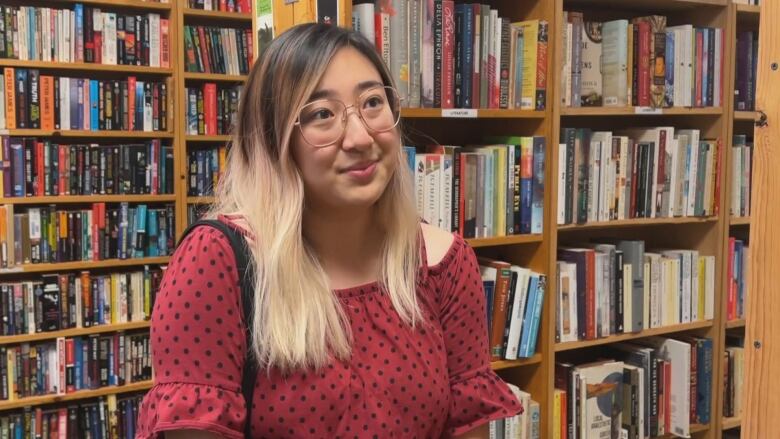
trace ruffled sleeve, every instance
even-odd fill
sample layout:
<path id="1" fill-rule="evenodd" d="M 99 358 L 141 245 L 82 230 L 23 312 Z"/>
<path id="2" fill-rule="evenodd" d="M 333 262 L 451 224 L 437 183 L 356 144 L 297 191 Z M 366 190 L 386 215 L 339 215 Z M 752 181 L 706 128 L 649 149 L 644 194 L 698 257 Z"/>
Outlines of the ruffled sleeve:
<path id="1" fill-rule="evenodd" d="M 244 326 L 241 318 L 239 289 L 233 252 L 227 239 L 216 229 L 202 225 L 193 231 L 177 248 L 165 273 L 152 315 L 151 330 L 152 359 L 155 371 L 155 385 L 145 396 L 138 415 L 136 439 L 159 439 L 167 431 L 189 429 L 208 431 L 229 439 L 243 439 L 246 406 L 241 391 L 242 368 L 245 350 Z"/>
<path id="2" fill-rule="evenodd" d="M 522 411 L 521 404 L 508 387 L 492 370 L 489 358 L 484 294 L 478 264 L 474 252 L 460 237 L 456 236 L 451 259 L 442 261 L 440 268 L 442 281 L 439 300 L 440 308 L 440 320 L 443 330 L 452 398 L 445 433 L 450 436 L 456 436 L 476 428 L 490 421 L 516 415 Z"/>

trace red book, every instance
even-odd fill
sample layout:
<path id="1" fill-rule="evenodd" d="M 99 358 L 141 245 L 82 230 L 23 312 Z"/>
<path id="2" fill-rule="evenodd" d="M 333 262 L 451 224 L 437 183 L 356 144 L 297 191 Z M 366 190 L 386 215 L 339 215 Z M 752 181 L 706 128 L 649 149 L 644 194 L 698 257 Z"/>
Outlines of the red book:
<path id="1" fill-rule="evenodd" d="M 205 32 L 204 28 L 201 26 L 197 26 L 197 31 L 200 47 L 200 59 L 201 57 L 203 71 L 206 73 L 212 73 L 211 68 L 210 55 L 206 41 Z"/>
<path id="2" fill-rule="evenodd" d="M 65 158 L 69 155 L 66 150 L 67 146 L 65 145 L 58 145 L 58 172 L 59 180 L 57 184 L 57 194 L 61 195 L 65 195 L 69 194 L 68 186 L 66 184 L 66 175 L 71 171 L 66 167 Z"/>
<path id="3" fill-rule="evenodd" d="M 535 104 L 535 110 L 544 110 L 546 105 L 546 83 L 547 69 L 548 27 L 548 23 L 545 21 L 540 21 L 539 26 L 539 34 L 537 49 L 537 78 L 536 82 L 537 98 Z M 544 98 L 540 99 L 538 98 L 542 95 Z"/>
<path id="4" fill-rule="evenodd" d="M 94 49 L 94 55 L 95 63 L 102 64 L 102 31 L 94 31 L 93 37 Z"/>
<path id="5" fill-rule="evenodd" d="M 595 286 L 595 251 L 590 251 L 586 252 L 586 334 L 586 339 L 596 339 L 596 309 Z"/>
<path id="6" fill-rule="evenodd" d="M 481 44 L 478 39 L 474 38 L 474 44 L 472 52 L 473 56 L 472 87 L 472 108 L 479 108 L 480 104 L 480 88 Z M 477 29 L 481 24 L 481 6 L 478 2 L 472 5 L 473 10 L 474 22 L 472 25 L 472 29 Z"/>
<path id="7" fill-rule="evenodd" d="M 159 121 L 160 105 L 159 107 L 160 97 L 159 95 L 160 91 L 159 84 L 152 84 L 152 130 L 159 130 L 160 128 L 158 121 Z"/>
<path id="8" fill-rule="evenodd" d="M 135 125 L 136 99 L 136 78 L 133 76 L 128 76 L 128 82 L 128 130 L 132 131 L 137 129 Z"/>
<path id="9" fill-rule="evenodd" d="M 40 78 L 41 102 L 41 129 L 46 130 L 54 130 L 54 80 L 53 76 L 41 75 Z"/>
<path id="10" fill-rule="evenodd" d="M 169 27 L 169 20 L 161 17 L 160 22 L 160 65 L 162 68 L 166 68 L 170 67 L 170 50 Z"/>
<path id="11" fill-rule="evenodd" d="M 74 348 L 74 339 L 68 339 L 65 341 L 66 371 L 66 392 L 70 393 L 75 391 L 74 372 L 75 357 Z"/>
<path id="12" fill-rule="evenodd" d="M 702 102 L 703 68 L 703 33 L 701 29 L 696 29 L 696 44 L 695 67 L 695 106 L 700 108 L 703 104 Z"/>
<path id="13" fill-rule="evenodd" d="M 491 326 L 489 342 L 491 361 L 500 361 L 503 357 L 503 337 L 506 324 L 506 312 L 511 280 L 511 275 L 510 264 L 505 262 L 492 260 L 484 258 L 479 258 L 479 265 L 495 268 L 496 272 L 493 300 L 493 311 L 491 319 Z"/>
<path id="14" fill-rule="evenodd" d="M 651 106 L 650 95 L 650 86 L 651 78 L 650 65 L 651 39 L 651 31 L 650 24 L 646 21 L 640 21 L 634 25 L 639 27 L 639 59 L 637 68 L 639 73 L 638 78 L 638 106 Z"/>
<path id="15" fill-rule="evenodd" d="M 216 127 L 217 123 L 216 110 L 217 106 L 216 97 L 216 83 L 208 83 L 203 85 L 204 103 L 204 110 L 205 132 L 206 135 L 216 135 L 217 133 Z"/>
<path id="16" fill-rule="evenodd" d="M 246 34 L 247 48 L 249 61 L 248 64 L 249 68 L 251 69 L 254 60 L 253 53 L 253 39 L 252 32 L 250 29 L 246 29 L 248 30 L 245 30 Z"/>
<path id="17" fill-rule="evenodd" d="M 35 153 L 36 157 L 35 164 L 36 167 L 33 181 L 35 190 L 35 196 L 44 196 L 44 179 L 45 175 L 44 164 L 44 144 L 41 140 L 35 143 Z"/>
<path id="18" fill-rule="evenodd" d="M 454 57 L 455 35 L 455 23 L 454 2 L 451 0 L 442 0 L 443 31 L 442 50 L 443 50 L 442 57 L 441 104 L 441 108 L 454 108 Z"/>
<path id="19" fill-rule="evenodd" d="M 100 209 L 99 205 L 102 203 L 94 203 L 92 206 L 91 242 L 92 246 L 92 260 L 99 260 L 99 227 Z"/>

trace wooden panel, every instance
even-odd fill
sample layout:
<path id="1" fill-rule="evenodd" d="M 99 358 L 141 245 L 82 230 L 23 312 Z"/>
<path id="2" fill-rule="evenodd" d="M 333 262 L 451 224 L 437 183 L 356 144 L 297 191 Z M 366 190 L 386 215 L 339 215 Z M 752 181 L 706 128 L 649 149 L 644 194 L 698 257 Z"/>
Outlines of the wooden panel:
<path id="1" fill-rule="evenodd" d="M 757 78 L 756 107 L 767 115 L 767 125 L 756 128 L 754 138 L 754 150 L 751 223 L 750 230 L 752 237 L 749 254 L 751 262 L 749 267 L 747 312 L 744 398 L 745 404 L 742 417 L 742 431 L 747 438 L 770 437 L 780 437 L 780 419 L 777 415 L 777 409 L 780 405 L 780 381 L 776 377 L 777 366 L 780 362 L 780 327 L 777 323 L 777 316 L 780 311 L 780 296 L 777 292 L 777 286 L 780 280 L 780 232 L 776 226 L 776 219 L 780 213 L 780 205 L 777 201 L 777 194 L 780 189 L 780 153 L 777 140 L 780 136 L 780 89 L 776 86 L 780 78 L 780 56 L 780 30 L 774 21 L 780 14 L 780 0 L 764 0 L 761 7 Z"/>
<path id="2" fill-rule="evenodd" d="M 293 4 L 286 4 L 284 0 L 273 0 L 273 12 L 274 36 L 276 37 L 295 24 L 294 15 Z"/>

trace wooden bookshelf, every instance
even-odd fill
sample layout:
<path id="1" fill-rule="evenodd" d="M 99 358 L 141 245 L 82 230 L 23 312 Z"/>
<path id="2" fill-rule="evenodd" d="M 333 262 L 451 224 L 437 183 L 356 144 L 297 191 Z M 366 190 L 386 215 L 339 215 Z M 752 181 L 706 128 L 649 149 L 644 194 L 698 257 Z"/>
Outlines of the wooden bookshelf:
<path id="1" fill-rule="evenodd" d="M 11 198 L 0 197 L 0 204 L 32 205 L 33 204 L 75 204 L 110 203 L 118 203 L 122 202 L 135 203 L 152 203 L 175 202 L 177 197 L 173 194 L 153 195 L 120 195 L 65 195 L 30 197 L 9 197 Z"/>
<path id="2" fill-rule="evenodd" d="M 36 406 L 55 403 L 88 399 L 110 395 L 136 392 L 143 391 L 150 389 L 154 383 L 150 380 L 140 382 L 127 384 L 122 386 L 111 386 L 103 387 L 93 390 L 83 390 L 61 395 L 47 395 L 21 398 L 16 400 L 4 401 L 0 401 L 0 412 L 7 410 L 16 409 L 31 406 Z"/>
<path id="3" fill-rule="evenodd" d="M 677 116 L 693 116 L 710 115 L 714 116 L 722 114 L 723 110 L 722 107 L 679 108 L 681 107 L 662 108 L 636 107 L 631 106 L 627 107 L 561 107 L 561 116 L 656 116 L 660 115 Z"/>
<path id="4" fill-rule="evenodd" d="M 185 18 L 190 18 L 197 17 L 195 18 L 215 19 L 223 22 L 228 21 L 233 21 L 239 23 L 244 23 L 251 22 L 252 18 L 252 13 L 247 13 L 229 12 L 208 10 L 204 10 L 189 8 L 183 8 L 183 14 Z"/>
<path id="5" fill-rule="evenodd" d="M 115 9 L 122 9 L 145 10 L 151 12 L 160 12 L 171 11 L 174 0 L 165 3 L 137 0 L 51 0 L 50 3 L 61 4 L 64 6 L 79 3 L 89 6 L 101 7 Z"/>
<path id="6" fill-rule="evenodd" d="M 758 113 L 754 111 L 734 111 L 734 120 L 741 121 L 754 121 L 758 119 Z"/>
<path id="7" fill-rule="evenodd" d="M 671 218 L 639 218 L 633 219 L 598 222 L 593 222 L 581 224 L 572 224 L 557 226 L 559 232 L 594 229 L 617 228 L 639 227 L 648 226 L 665 226 L 687 224 L 706 224 L 718 222 L 718 217 L 675 217 Z"/>
<path id="8" fill-rule="evenodd" d="M 736 319 L 732 320 L 726 320 L 725 325 L 726 329 L 744 328 L 746 324 L 746 320 L 744 319 Z"/>
<path id="9" fill-rule="evenodd" d="M 213 196 L 190 196 L 192 197 L 187 197 L 187 203 L 190 204 L 209 204 L 215 201 Z"/>
<path id="10" fill-rule="evenodd" d="M 734 417 L 724 417 L 722 420 L 722 430 L 728 430 L 737 428 L 741 426 L 741 418 L 740 416 L 736 416 Z"/>
<path id="11" fill-rule="evenodd" d="M 130 65 L 114 65 L 90 63 L 71 63 L 21 60 L 4 58 L 0 58 L 0 67 L 8 67 L 32 69 L 65 71 L 74 72 L 100 72 L 119 73 L 131 75 L 154 75 L 167 76 L 173 74 L 173 68 L 168 68 Z"/>
<path id="12" fill-rule="evenodd" d="M 0 336 L 0 345 L 18 344 L 21 343 L 55 339 L 59 337 L 65 337 L 69 338 L 104 333 L 122 331 L 127 331 L 141 329 L 148 329 L 150 326 L 150 321 L 134 322 L 93 326 L 84 328 L 74 328 L 57 331 L 6 336 Z"/>
<path id="13" fill-rule="evenodd" d="M 174 138 L 173 132 L 151 131 L 129 131 L 107 130 L 98 131 L 86 130 L 54 130 L 32 129 L 7 129 L 5 130 L 0 130 L 0 135 L 4 135 L 26 137 L 53 137 L 72 138 L 95 139 L 145 139 Z"/>
<path id="14" fill-rule="evenodd" d="M 735 4 L 736 10 L 739 15 L 753 16 L 757 18 L 760 15 L 761 7 L 760 5 L 740 4 Z"/>
<path id="15" fill-rule="evenodd" d="M 495 361 L 491 362 L 491 366 L 493 370 L 501 370 L 531 365 L 535 365 L 541 363 L 542 359 L 542 354 L 536 354 L 531 357 L 522 359 L 514 360 L 507 360 Z"/>
<path id="16" fill-rule="evenodd" d="M 449 118 L 454 119 L 492 118 L 517 119 L 521 118 L 536 119 L 543 119 L 545 116 L 545 111 L 504 109 L 468 109 L 470 110 L 456 109 L 426 108 L 402 108 L 401 112 L 401 116 L 405 118 L 435 119 L 438 118 L 445 119 Z"/>
<path id="17" fill-rule="evenodd" d="M 636 332 L 611 335 L 607 337 L 590 340 L 586 340 L 558 343 L 555 344 L 555 351 L 560 352 L 591 347 L 619 342 L 634 340 L 651 336 L 666 335 L 709 328 L 713 326 L 713 322 L 709 320 L 693 322 L 648 329 L 642 331 Z"/>
<path id="18" fill-rule="evenodd" d="M 468 244 L 473 247 L 485 247 L 509 245 L 519 244 L 540 243 L 543 241 L 543 235 L 537 234 L 529 234 L 527 235 L 514 235 L 497 237 L 483 238 L 471 238 L 467 239 Z"/>
<path id="19" fill-rule="evenodd" d="M 185 135 L 185 141 L 190 143 L 203 142 L 226 142 L 230 141 L 231 135 Z"/>
<path id="20" fill-rule="evenodd" d="M 216 73 L 206 73 L 188 72 L 184 72 L 183 76 L 185 80 L 194 80 L 214 82 L 242 82 L 247 79 L 247 75 L 235 75 Z"/>
<path id="21" fill-rule="evenodd" d="M 729 218 L 730 224 L 730 225 L 734 226 L 745 225 L 750 225 L 750 216 L 738 217 L 733 217 L 733 216 Z"/>
<path id="22" fill-rule="evenodd" d="M 152 257 L 121 259 L 111 259 L 96 261 L 84 261 L 53 263 L 25 264 L 11 268 L 0 269 L 0 275 L 4 274 L 19 273 L 40 273 L 81 270 L 89 270 L 101 268 L 112 268 L 167 264 L 170 258 L 169 256 L 162 256 L 160 257 Z"/>

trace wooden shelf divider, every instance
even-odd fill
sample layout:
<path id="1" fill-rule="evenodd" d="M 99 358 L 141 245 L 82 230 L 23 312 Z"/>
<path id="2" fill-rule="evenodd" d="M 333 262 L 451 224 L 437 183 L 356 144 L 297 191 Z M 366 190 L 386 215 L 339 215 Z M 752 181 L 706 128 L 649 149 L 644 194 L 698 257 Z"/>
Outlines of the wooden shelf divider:
<path id="1" fill-rule="evenodd" d="M 517 360 L 507 360 L 495 361 L 491 362 L 491 366 L 493 370 L 500 370 L 514 368 L 531 365 L 535 365 L 541 363 L 542 359 L 542 355 L 538 353 L 531 357 Z"/>

